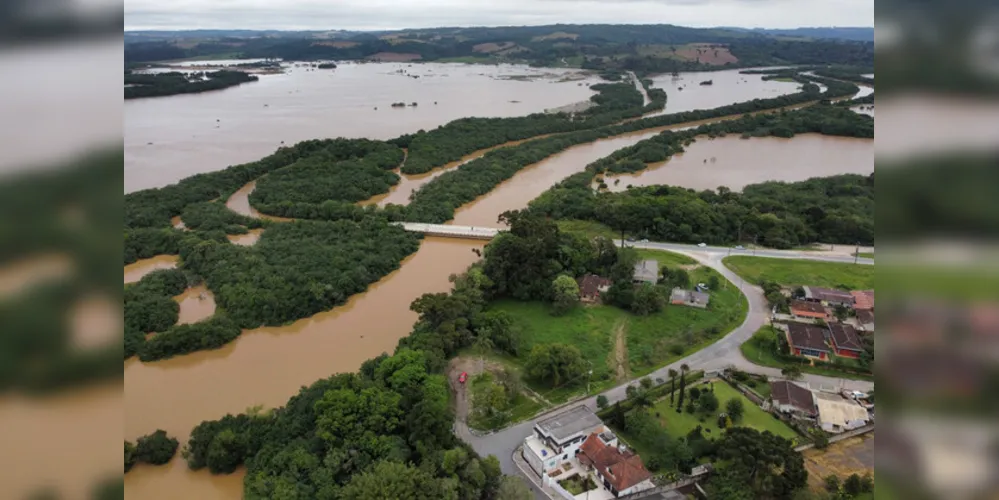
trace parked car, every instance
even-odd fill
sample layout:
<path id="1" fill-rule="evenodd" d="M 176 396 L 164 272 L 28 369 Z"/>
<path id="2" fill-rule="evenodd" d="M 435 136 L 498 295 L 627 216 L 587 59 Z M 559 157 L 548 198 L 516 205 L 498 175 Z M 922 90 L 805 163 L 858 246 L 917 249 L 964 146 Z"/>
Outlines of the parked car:
<path id="1" fill-rule="evenodd" d="M 636 241 L 635 238 L 631 237 L 629 237 L 625 240 L 629 242 L 634 242 Z"/>
<path id="2" fill-rule="evenodd" d="M 706 243 L 702 243 L 704 242 L 700 243 L 696 246 L 703 248 L 707 246 Z"/>
<path id="3" fill-rule="evenodd" d="M 647 239 L 643 239 L 639 241 L 642 243 L 647 243 L 650 241 Z"/>
<path id="4" fill-rule="evenodd" d="M 468 376 L 467 372 L 463 372 L 459 375 L 458 380 L 459 382 L 463 384 L 467 381 L 467 376 Z"/>
<path id="5" fill-rule="evenodd" d="M 744 246 L 740 245 L 738 245 L 734 247 L 736 250 L 743 250 L 745 249 Z"/>

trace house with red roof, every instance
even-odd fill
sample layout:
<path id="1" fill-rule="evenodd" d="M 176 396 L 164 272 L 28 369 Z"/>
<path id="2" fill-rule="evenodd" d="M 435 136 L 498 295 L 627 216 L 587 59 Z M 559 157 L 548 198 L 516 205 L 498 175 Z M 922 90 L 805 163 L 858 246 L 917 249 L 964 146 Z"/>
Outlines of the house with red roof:
<path id="1" fill-rule="evenodd" d="M 874 311 L 874 290 L 864 290 L 862 291 L 852 291 L 850 292 L 854 299 L 854 309 L 858 311 L 865 310 Z"/>
<path id="2" fill-rule="evenodd" d="M 836 355 L 855 359 L 860 357 L 864 350 L 856 331 L 852 325 L 841 323 L 832 323 L 828 326 L 830 334 L 830 340 L 832 345 L 835 350 Z"/>
<path id="3" fill-rule="evenodd" d="M 829 360 L 831 351 L 826 342 L 826 329 L 815 325 L 793 322 L 787 324 L 787 340 L 793 354 L 795 355 L 816 358 L 822 360 Z"/>
<path id="4" fill-rule="evenodd" d="M 577 455 L 577 459 L 581 465 L 592 467 L 599 483 L 616 497 L 628 495 L 654 487 L 651 474 L 645 467 L 640 456 L 631 451 L 617 445 L 616 436 L 609 432 L 602 433 L 591 433 L 583 443 Z"/>

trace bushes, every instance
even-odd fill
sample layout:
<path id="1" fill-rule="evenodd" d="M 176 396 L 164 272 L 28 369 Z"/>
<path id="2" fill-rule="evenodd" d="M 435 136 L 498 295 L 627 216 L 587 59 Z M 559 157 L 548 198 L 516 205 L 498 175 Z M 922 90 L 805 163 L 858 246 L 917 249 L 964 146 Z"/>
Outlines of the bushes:
<path id="1" fill-rule="evenodd" d="M 239 326 L 225 315 L 218 314 L 205 321 L 192 324 L 179 325 L 146 340 L 138 352 L 140 360 L 145 362 L 158 360 L 201 350 L 216 349 L 237 338 L 241 332 Z"/>
<path id="2" fill-rule="evenodd" d="M 144 462 L 153 465 L 162 465 L 168 463 L 175 454 L 179 444 L 177 439 L 169 437 L 164 430 L 158 430 L 153 433 L 139 438 L 136 445 L 125 440 L 124 445 L 124 468 L 127 473 L 137 462 Z"/>
<path id="3" fill-rule="evenodd" d="M 180 294 L 186 289 L 188 280 L 183 271 L 174 269 L 152 271 L 137 283 L 125 286 L 124 293 L 124 357 L 127 359 L 141 350 L 145 342 L 145 334 L 153 332 L 162 332 L 170 328 L 178 321 L 179 305 L 170 297 Z"/>

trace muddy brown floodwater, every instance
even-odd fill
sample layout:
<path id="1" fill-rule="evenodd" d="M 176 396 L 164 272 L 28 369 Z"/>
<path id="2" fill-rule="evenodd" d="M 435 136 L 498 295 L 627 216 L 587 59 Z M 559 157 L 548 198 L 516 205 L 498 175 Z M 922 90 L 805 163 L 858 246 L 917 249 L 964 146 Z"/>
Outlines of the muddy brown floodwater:
<path id="1" fill-rule="evenodd" d="M 766 81 L 762 79 L 763 75 L 740 74 L 738 69 L 713 72 L 697 72 L 681 73 L 676 77 L 666 74 L 653 77 L 653 87 L 663 88 L 667 94 L 667 103 L 665 108 L 660 114 L 683 112 L 699 109 L 709 109 L 759 98 L 771 98 L 786 94 L 794 93 L 802 86 L 795 82 L 784 82 L 773 80 Z M 700 82 L 711 80 L 714 84 L 701 86 Z"/>
<path id="2" fill-rule="evenodd" d="M 246 234 L 227 235 L 227 239 L 234 244 L 245 246 L 252 246 L 258 241 L 264 229 L 261 228 L 249 230 Z"/>
<path id="3" fill-rule="evenodd" d="M 175 255 L 161 255 L 146 259 L 142 259 L 128 265 L 124 266 L 124 283 L 133 283 L 139 281 L 142 277 L 151 272 L 160 269 L 170 269 L 175 268 L 180 258 Z"/>
<path id="4" fill-rule="evenodd" d="M 644 171 L 632 174 L 608 175 L 605 180 L 609 190 L 617 192 L 626 190 L 627 186 L 670 185 L 698 189 L 715 189 L 722 185 L 737 192 L 747 185 L 771 180 L 793 182 L 815 177 L 846 173 L 869 174 L 874 171 L 874 140 L 827 136 L 816 134 L 802 134 L 789 139 L 771 137 L 743 139 L 734 134 L 712 140 L 703 136 L 687 147 L 685 152 L 674 156 L 669 160 L 651 165 Z"/>
<path id="5" fill-rule="evenodd" d="M 330 71 L 307 71 L 303 68 L 293 68 L 286 74 L 260 76 L 260 81 L 215 92 L 129 100 L 124 103 L 124 192 L 168 185 L 197 173 L 219 170 L 231 165 L 254 161 L 274 152 L 277 147 L 310 139 L 339 137 L 387 139 L 424 129 L 428 130 L 456 119 L 470 116 L 493 117 L 521 116 L 588 99 L 593 93 L 586 84 L 600 82 L 596 76 L 569 81 L 566 77 L 580 74 L 579 70 L 542 68 L 510 65 L 488 66 L 482 65 L 374 63 L 368 64 L 344 64 Z M 417 107 L 391 108 L 392 102 L 418 103 Z"/>
<path id="6" fill-rule="evenodd" d="M 177 324 L 188 324 L 197 322 L 211 317 L 215 313 L 216 306 L 213 294 L 203 285 L 189 288 L 181 294 L 174 297 L 174 300 L 178 302 L 180 309 Z"/>
<path id="7" fill-rule="evenodd" d="M 134 359 L 125 362 L 124 434 L 128 440 L 160 428 L 184 441 L 193 427 L 204 420 L 214 419 L 255 406 L 274 407 L 282 405 L 303 386 L 338 372 L 356 371 L 360 363 L 383 352 L 392 352 L 401 337 L 408 335 L 418 315 L 408 309 L 411 302 L 423 294 L 450 290 L 449 275 L 462 272 L 479 257 L 471 250 L 483 248 L 485 242 L 426 237 L 417 252 L 402 262 L 400 269 L 383 278 L 344 305 L 283 327 L 263 328 L 245 331 L 239 339 L 217 350 L 196 353 L 154 363 L 141 363 Z M 528 202 L 562 179 L 584 169 L 586 165 L 622 147 L 630 146 L 667 128 L 686 128 L 693 123 L 633 133 L 576 146 L 525 169 L 489 193 L 458 210 L 454 224 L 496 226 L 496 217 L 505 210 L 524 208 Z M 219 477 L 189 471 L 179 458 L 167 467 L 137 469 L 126 476 L 126 496 L 133 498 L 239 498 L 244 472 Z M 392 193 L 368 203 L 406 203 L 411 191 L 443 172 L 455 168 L 460 161 L 423 176 L 405 177 Z M 256 185 L 249 183 L 227 200 L 227 206 L 239 213 L 255 215 L 246 198 Z M 558 104 L 561 100 L 547 101 L 543 108 Z M 765 180 L 765 173 L 759 172 L 759 180 Z M 580 100 L 567 95 L 568 102 Z"/>

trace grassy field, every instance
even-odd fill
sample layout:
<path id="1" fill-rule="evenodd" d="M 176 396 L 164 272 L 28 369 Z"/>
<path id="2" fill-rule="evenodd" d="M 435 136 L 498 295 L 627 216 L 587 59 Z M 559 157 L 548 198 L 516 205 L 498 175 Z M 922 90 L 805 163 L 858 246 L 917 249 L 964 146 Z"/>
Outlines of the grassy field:
<path id="1" fill-rule="evenodd" d="M 742 399 L 745 410 L 745 414 L 736 425 L 752 428 L 762 432 L 768 430 L 777 435 L 793 440 L 797 440 L 799 436 L 795 431 L 768 413 L 764 411 L 728 384 L 721 381 L 711 383 L 719 402 L 719 412 L 723 411 L 727 401 L 734 398 Z M 717 412 L 707 417 L 704 422 L 699 422 L 700 414 L 690 414 L 685 411 L 678 414 L 674 408 L 670 407 L 668 398 L 664 398 L 655 405 L 653 411 L 659 414 L 660 423 L 670 435 L 678 438 L 683 437 L 699 425 L 704 429 L 711 429 L 710 435 L 716 436 L 723 431 L 717 427 Z M 699 386 L 704 389 L 705 385 Z"/>
<path id="2" fill-rule="evenodd" d="M 581 306 L 562 316 L 552 316 L 548 305 L 540 302 L 496 301 L 490 307 L 508 312 L 515 318 L 522 335 L 521 358 L 503 357 L 504 362 L 521 371 L 527 355 L 534 345 L 558 343 L 573 345 L 579 349 L 584 358 L 592 364 L 593 373 L 589 380 L 591 393 L 606 389 L 626 380 L 644 375 L 709 345 L 741 324 L 748 312 L 748 303 L 736 287 L 715 271 L 705 266 L 690 270 L 691 282 L 708 282 L 713 274 L 721 284 L 720 289 L 712 292 L 709 309 L 669 305 L 661 312 L 647 316 L 637 316 L 616 307 L 603 305 Z M 554 390 L 530 383 L 531 388 L 555 404 L 585 392 L 585 379 L 579 384 Z M 669 251 L 642 251 L 644 258 L 653 258 L 666 266 L 686 265 L 695 261 Z M 617 335 L 624 335 L 624 352 L 617 352 Z M 624 367 L 619 367 L 619 360 L 624 360 Z"/>
<path id="3" fill-rule="evenodd" d="M 573 233 L 578 233 L 590 238 L 598 236 L 602 236 L 614 240 L 620 240 L 621 234 L 616 232 L 609 227 L 598 222 L 582 220 L 557 220 L 556 223 L 561 231 Z"/>
<path id="4" fill-rule="evenodd" d="M 862 258 L 866 258 L 873 259 L 875 258 L 875 254 L 872 252 L 861 252 L 856 254 L 854 254 Z"/>
<path id="5" fill-rule="evenodd" d="M 522 392 L 518 392 L 509 402 L 506 415 L 489 417 L 483 412 L 476 412 L 474 406 L 470 409 L 468 417 L 468 425 L 473 429 L 485 431 L 497 429 L 510 422 L 516 422 L 531 417 L 543 408 L 542 404 L 528 397 Z M 471 402 L 479 400 L 480 395 L 487 391 L 496 383 L 492 375 L 488 372 L 473 376 L 470 382 Z"/>
<path id="6" fill-rule="evenodd" d="M 723 263 L 729 268 L 748 281 L 759 284 L 762 280 L 775 281 L 784 285 L 808 285 L 853 290 L 874 289 L 875 266 L 869 265 L 825 262 L 806 260 L 784 259 L 744 256 L 733 256 L 724 258 Z"/>
<path id="7" fill-rule="evenodd" d="M 835 475 L 843 481 L 853 473 L 862 476 L 866 473 L 874 474 L 875 443 L 873 432 L 861 436 L 849 438 L 832 444 L 825 450 L 811 449 L 802 452 L 806 468 L 809 473 L 809 485 L 814 489 L 822 488 L 822 481 L 826 476 Z"/>
<path id="8" fill-rule="evenodd" d="M 775 353 L 769 348 L 759 344 L 752 338 L 740 345 L 740 349 L 744 357 L 749 361 L 758 365 L 776 368 L 784 368 L 791 365 L 776 357 Z M 802 372 L 817 375 L 851 379 L 873 381 L 873 377 L 866 375 L 850 373 L 837 370 L 832 368 L 803 365 L 796 365 L 800 367 Z M 773 328 L 767 325 L 762 327 L 757 333 L 762 332 L 771 332 Z"/>

